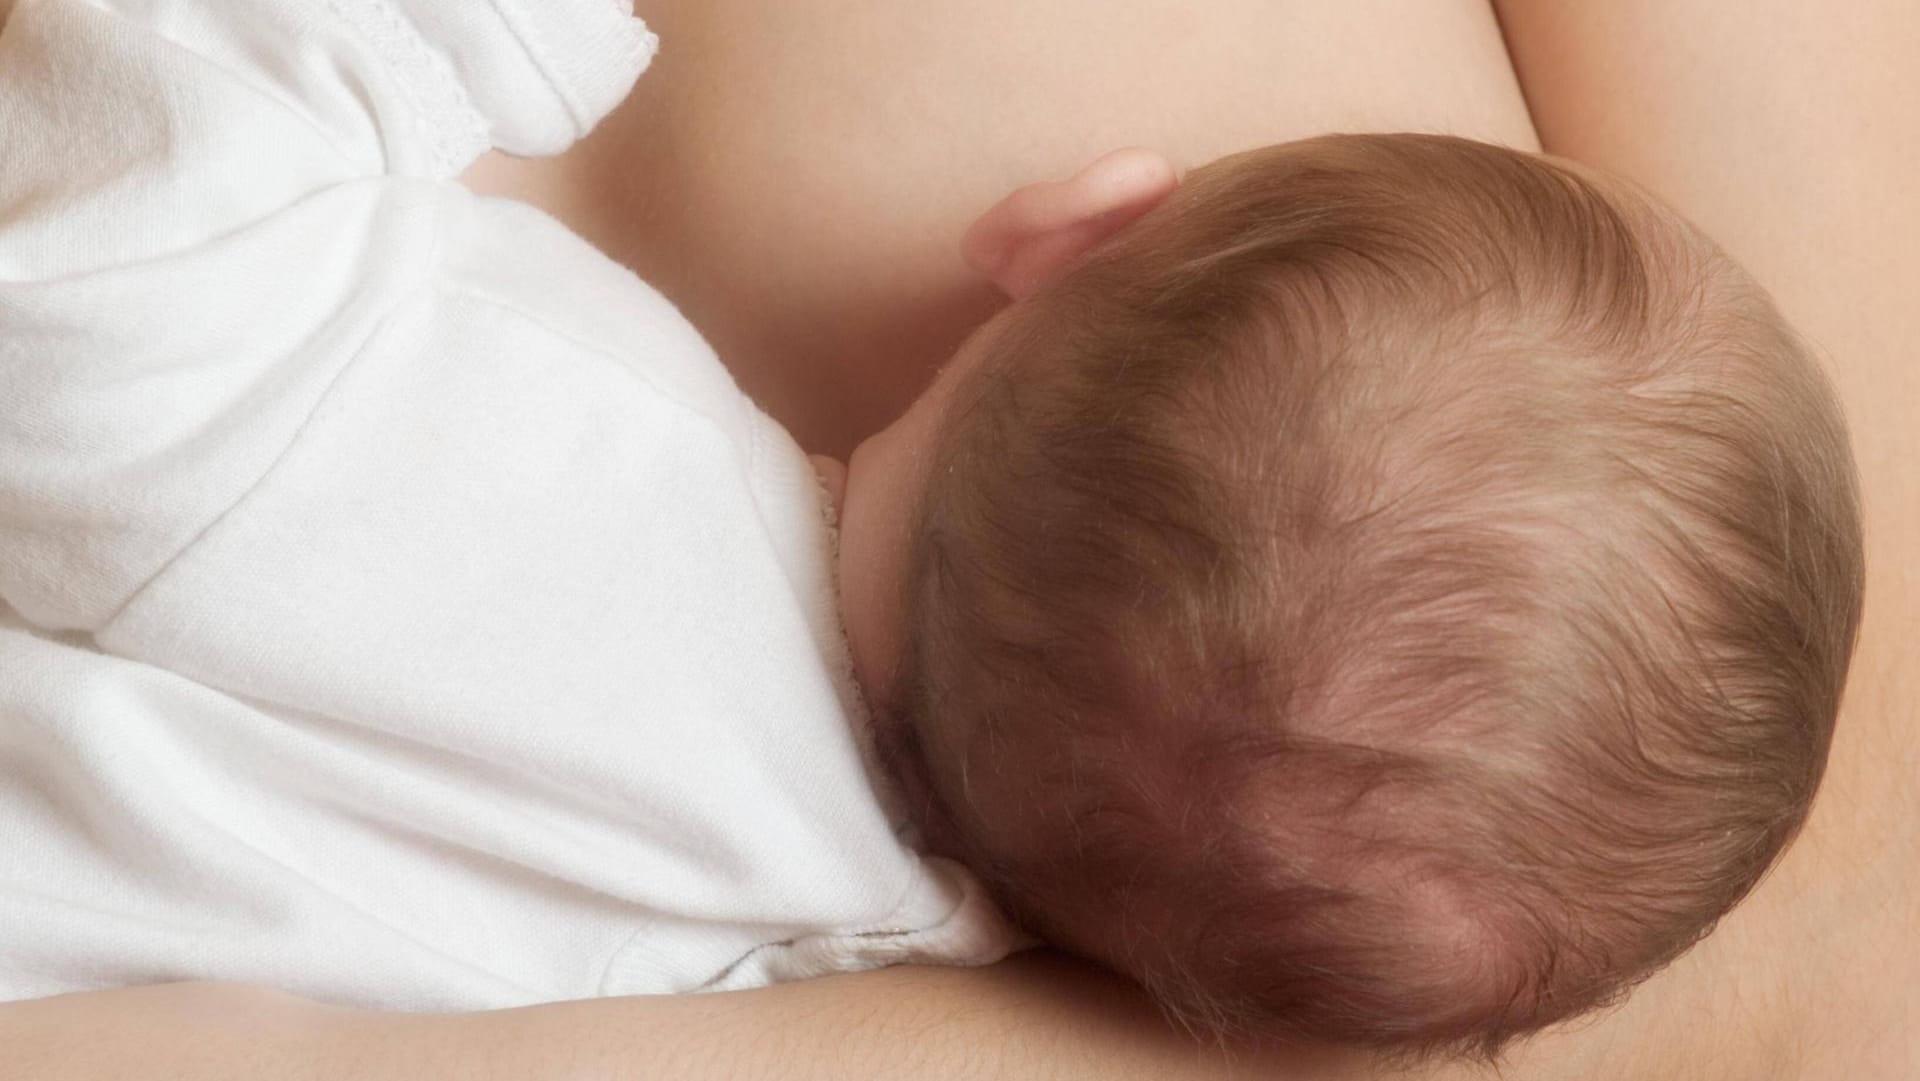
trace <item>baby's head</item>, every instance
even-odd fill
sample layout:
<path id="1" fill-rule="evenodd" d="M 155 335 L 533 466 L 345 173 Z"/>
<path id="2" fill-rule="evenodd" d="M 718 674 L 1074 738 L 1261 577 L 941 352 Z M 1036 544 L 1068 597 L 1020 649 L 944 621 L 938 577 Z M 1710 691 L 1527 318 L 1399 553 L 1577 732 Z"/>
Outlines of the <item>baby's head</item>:
<path id="1" fill-rule="evenodd" d="M 1863 564 L 1852 470 L 1841 418 L 1815 365 L 1757 287 L 1695 231 L 1626 188 L 1547 159 L 1436 136 L 1328 137 L 1238 156 L 1198 171 L 1162 205 L 1029 292 L 973 339 L 925 402 L 853 458 L 842 569 L 857 660 L 932 845 L 974 867 L 1019 918 L 1046 939 L 1134 976 L 1190 1023 L 1226 1032 L 1301 1034 L 1380 1046 L 1485 1048 L 1608 1000 L 1682 952 L 1754 885 L 1803 820 L 1822 771 L 1858 616 Z"/>

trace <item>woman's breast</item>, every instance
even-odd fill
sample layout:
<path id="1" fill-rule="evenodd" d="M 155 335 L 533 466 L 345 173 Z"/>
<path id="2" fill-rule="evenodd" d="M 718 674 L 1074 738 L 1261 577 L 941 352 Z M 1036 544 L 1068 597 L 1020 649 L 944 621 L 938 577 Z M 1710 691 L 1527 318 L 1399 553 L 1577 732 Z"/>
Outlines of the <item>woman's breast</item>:
<path id="1" fill-rule="evenodd" d="M 1332 130 L 1439 130 L 1529 147 L 1535 140 L 1494 20 L 1483 0 L 1208 0 L 985 0 L 967 5 L 868 0 L 667 0 L 639 5 L 662 39 L 661 55 L 630 101 L 558 169 L 490 162 L 475 174 L 476 185 L 539 201 L 674 299 L 711 340 L 745 386 L 810 449 L 841 451 L 899 411 L 994 301 L 958 260 L 957 239 L 970 220 L 1013 186 L 1066 172 L 1116 145 L 1149 145 L 1190 166 L 1236 150 Z"/>

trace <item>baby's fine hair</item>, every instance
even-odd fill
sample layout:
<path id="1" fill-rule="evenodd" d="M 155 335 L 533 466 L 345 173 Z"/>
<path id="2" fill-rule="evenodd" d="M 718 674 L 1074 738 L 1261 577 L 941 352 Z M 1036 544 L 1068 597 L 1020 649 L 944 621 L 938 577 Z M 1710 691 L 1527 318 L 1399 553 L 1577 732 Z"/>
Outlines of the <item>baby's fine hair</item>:
<path id="1" fill-rule="evenodd" d="M 1192 173 L 1180 192 L 1036 298 L 1002 316 L 946 424 L 916 530 L 900 725 L 926 779 L 929 828 L 1041 936 L 1138 979 L 1177 1017 L 1209 1033 L 1308 1036 L 1403 1050 L 1495 1052 L 1510 1038 L 1614 999 L 1698 940 L 1756 883 L 1805 818 L 1825 762 L 1859 614 L 1863 569 L 1856 487 L 1842 417 L 1816 365 L 1758 287 L 1699 234 L 1647 198 L 1562 162 L 1457 139 L 1407 135 L 1327 137 L 1237 156 Z"/>

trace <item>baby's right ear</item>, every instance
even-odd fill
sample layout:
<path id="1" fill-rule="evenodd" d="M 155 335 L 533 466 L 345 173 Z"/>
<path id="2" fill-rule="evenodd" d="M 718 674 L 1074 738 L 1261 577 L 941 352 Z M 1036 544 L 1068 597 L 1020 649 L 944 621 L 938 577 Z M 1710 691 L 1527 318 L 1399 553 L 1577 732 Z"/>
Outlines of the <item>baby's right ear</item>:
<path id="1" fill-rule="evenodd" d="M 971 268 L 994 281 L 1007 296 L 1018 301 L 1039 290 L 1085 254 L 1168 197 L 1180 184 L 1178 173 L 1167 159 L 1156 152 L 1134 148 L 1109 152 L 1067 180 L 1042 182 L 1017 189 L 977 219 L 962 240 L 962 254 Z"/>

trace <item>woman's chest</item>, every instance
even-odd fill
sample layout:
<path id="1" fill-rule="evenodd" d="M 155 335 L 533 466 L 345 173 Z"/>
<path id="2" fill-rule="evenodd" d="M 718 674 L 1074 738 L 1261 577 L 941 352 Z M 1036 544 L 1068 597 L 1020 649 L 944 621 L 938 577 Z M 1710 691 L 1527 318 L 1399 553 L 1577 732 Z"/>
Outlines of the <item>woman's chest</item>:
<path id="1" fill-rule="evenodd" d="M 971 5 L 901 4 L 885 0 L 665 0 L 640 6 L 662 40 L 661 54 L 628 103 L 556 171 L 487 168 L 481 186 L 534 198 L 671 297 L 711 340 L 746 388 L 811 450 L 840 451 L 896 414 L 995 301 L 957 257 L 958 238 L 974 217 L 1015 185 L 1067 173 L 1116 145 L 1148 145 L 1189 166 L 1241 149 L 1333 130 L 1443 130 L 1531 147 L 1535 140 L 1490 12 L 1484 3 L 1383 4 L 1333 0 L 1098 3 L 1094 0 L 993 0 Z"/>

